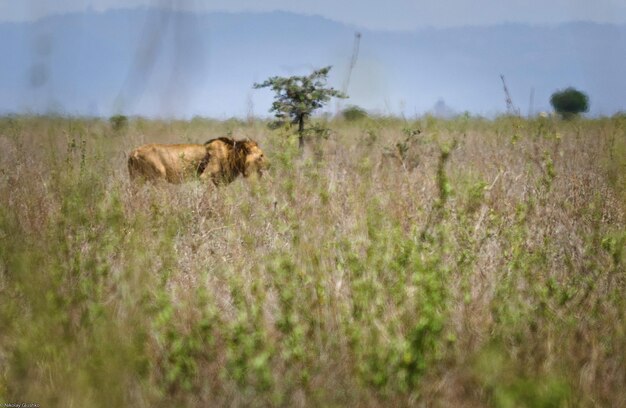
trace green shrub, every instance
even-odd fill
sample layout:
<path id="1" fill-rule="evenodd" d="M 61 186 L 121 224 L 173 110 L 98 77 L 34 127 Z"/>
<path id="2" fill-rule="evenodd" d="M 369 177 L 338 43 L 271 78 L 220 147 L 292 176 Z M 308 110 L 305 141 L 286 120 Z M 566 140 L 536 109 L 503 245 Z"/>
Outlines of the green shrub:
<path id="1" fill-rule="evenodd" d="M 583 112 L 587 112 L 589 109 L 589 99 L 587 95 L 582 92 L 575 89 L 575 88 L 570 87 L 563 90 L 555 92 L 551 95 L 550 102 L 556 112 L 566 119 L 569 119 Z"/>
<path id="2" fill-rule="evenodd" d="M 367 118 L 368 116 L 367 112 L 363 109 L 355 105 L 351 105 L 342 110 L 341 114 L 344 119 L 349 122 L 353 122 L 361 120 Z"/>
<path id="3" fill-rule="evenodd" d="M 112 128 L 115 132 L 119 132 L 127 128 L 128 124 L 128 119 L 125 115 L 119 114 L 117 114 L 110 117 L 109 120 L 110 123 Z"/>

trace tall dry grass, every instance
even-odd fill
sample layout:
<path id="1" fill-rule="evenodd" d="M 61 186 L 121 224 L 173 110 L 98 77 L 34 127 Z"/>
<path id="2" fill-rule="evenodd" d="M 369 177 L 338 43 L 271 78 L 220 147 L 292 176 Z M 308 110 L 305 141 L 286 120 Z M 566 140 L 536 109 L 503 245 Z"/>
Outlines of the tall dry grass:
<path id="1" fill-rule="evenodd" d="M 14 116 L 0 122 L 0 402 L 31 402 L 46 406 L 497 406 L 626 406 L 626 280 L 624 265 L 626 190 L 626 120 L 622 117 L 564 122 L 513 118 L 403 121 L 391 118 L 369 118 L 353 123 L 330 121 L 330 138 L 312 141 L 301 156 L 296 139 L 285 130 L 269 131 L 263 122 L 214 121 L 164 122 L 137 119 L 114 130 L 106 121 Z M 258 182 L 239 180 L 224 188 L 193 182 L 181 185 L 130 185 L 126 172 L 126 155 L 134 146 L 149 142 L 199 142 L 226 134 L 258 140 L 273 163 L 270 174 Z"/>

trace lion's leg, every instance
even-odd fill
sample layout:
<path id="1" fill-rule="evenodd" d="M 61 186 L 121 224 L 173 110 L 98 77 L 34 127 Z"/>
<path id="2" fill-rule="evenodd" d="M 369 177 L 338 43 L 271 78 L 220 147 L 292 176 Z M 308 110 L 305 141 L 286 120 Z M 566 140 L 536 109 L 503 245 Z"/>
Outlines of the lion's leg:
<path id="1" fill-rule="evenodd" d="M 169 182 L 173 184 L 178 184 L 182 183 L 184 179 L 184 175 L 182 170 L 177 171 L 176 169 L 170 169 L 170 171 L 167 171 L 164 166 L 158 169 L 163 174 L 163 178 Z"/>
<path id="2" fill-rule="evenodd" d="M 140 163 L 139 165 L 138 160 L 135 156 L 131 155 L 128 159 L 128 166 L 129 176 L 131 181 L 135 181 L 141 174 L 140 169 Z"/>
<path id="3" fill-rule="evenodd" d="M 157 162 L 147 160 L 140 156 L 134 155 L 129 158 L 128 166 L 131 180 L 134 180 L 140 177 L 146 180 L 152 181 L 159 180 L 166 180 L 166 171 L 164 166 Z"/>
<path id="4" fill-rule="evenodd" d="M 221 169 L 219 163 L 215 162 L 209 162 L 203 172 L 200 176 L 201 179 L 205 180 L 210 177 L 213 183 L 217 186 L 221 181 L 221 176 L 222 178 Z"/>

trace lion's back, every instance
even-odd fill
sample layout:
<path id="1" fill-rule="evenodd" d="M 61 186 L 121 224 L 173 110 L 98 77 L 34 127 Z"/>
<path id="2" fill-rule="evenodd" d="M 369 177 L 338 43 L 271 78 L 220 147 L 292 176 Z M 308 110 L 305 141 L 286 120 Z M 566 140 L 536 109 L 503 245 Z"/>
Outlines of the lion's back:
<path id="1" fill-rule="evenodd" d="M 195 171 L 206 156 L 207 152 L 206 148 L 202 145 L 196 144 L 146 144 L 135 149 L 130 153 L 128 161 L 129 172 L 131 179 L 141 176 L 149 180 L 164 179 L 170 182 L 177 183 L 182 181 L 186 178 L 193 176 Z"/>

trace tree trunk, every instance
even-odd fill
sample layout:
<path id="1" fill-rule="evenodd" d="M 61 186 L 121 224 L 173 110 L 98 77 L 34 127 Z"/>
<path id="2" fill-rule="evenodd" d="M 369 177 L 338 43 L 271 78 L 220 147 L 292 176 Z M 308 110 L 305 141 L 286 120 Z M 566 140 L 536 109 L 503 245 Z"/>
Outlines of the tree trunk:
<path id="1" fill-rule="evenodd" d="M 300 115 L 298 119 L 298 126 L 299 144 L 299 148 L 301 151 L 304 147 L 304 115 Z"/>

